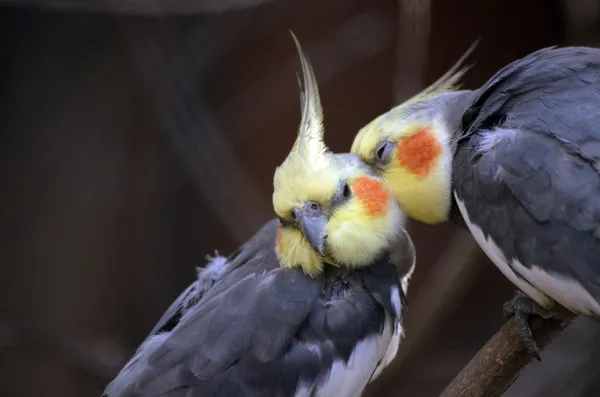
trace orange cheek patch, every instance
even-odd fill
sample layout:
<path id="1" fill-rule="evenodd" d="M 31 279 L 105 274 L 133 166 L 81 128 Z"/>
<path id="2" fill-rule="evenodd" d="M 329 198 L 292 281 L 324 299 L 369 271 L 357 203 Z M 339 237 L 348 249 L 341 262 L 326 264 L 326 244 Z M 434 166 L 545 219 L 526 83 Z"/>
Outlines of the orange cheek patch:
<path id="1" fill-rule="evenodd" d="M 369 215 L 373 216 L 380 215 L 388 211 L 390 193 L 389 192 L 380 181 L 366 176 L 358 177 L 353 185 L 354 192 L 357 197 L 366 208 Z"/>
<path id="2" fill-rule="evenodd" d="M 277 226 L 277 247 L 279 252 L 283 252 L 282 233 L 282 226 L 280 221 L 278 219 Z"/>
<path id="3" fill-rule="evenodd" d="M 442 151 L 441 145 L 433 133 L 430 128 L 424 128 L 411 136 L 403 140 L 398 144 L 396 156 L 400 164 L 415 174 L 421 177 L 425 177 L 430 173 Z"/>

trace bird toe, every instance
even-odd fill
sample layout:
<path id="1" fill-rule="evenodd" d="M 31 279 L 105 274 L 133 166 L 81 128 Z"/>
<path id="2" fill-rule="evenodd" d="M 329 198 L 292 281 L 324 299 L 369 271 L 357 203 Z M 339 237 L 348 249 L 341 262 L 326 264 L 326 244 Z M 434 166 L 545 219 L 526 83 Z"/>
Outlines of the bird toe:
<path id="1" fill-rule="evenodd" d="M 540 350 L 535 340 L 529 324 L 529 318 L 532 316 L 538 316 L 544 319 L 548 319 L 557 317 L 557 313 L 543 308 L 528 296 L 521 291 L 517 291 L 514 297 L 503 305 L 503 313 L 506 318 L 515 317 L 515 329 L 528 351 L 539 361 L 541 360 L 540 355 Z"/>

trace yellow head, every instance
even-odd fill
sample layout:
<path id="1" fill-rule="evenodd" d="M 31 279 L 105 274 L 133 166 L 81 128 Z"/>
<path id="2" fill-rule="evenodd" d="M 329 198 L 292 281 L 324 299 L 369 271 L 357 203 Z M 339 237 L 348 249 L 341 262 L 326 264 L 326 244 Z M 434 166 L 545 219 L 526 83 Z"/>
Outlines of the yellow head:
<path id="1" fill-rule="evenodd" d="M 452 162 L 454 151 L 453 137 L 457 126 L 449 115 L 459 114 L 451 107 L 458 104 L 457 99 L 465 92 L 455 92 L 456 85 L 468 68 L 460 68 L 461 64 L 476 45 L 475 42 L 458 62 L 443 76 L 423 91 L 407 101 L 373 120 L 359 131 L 350 150 L 381 173 L 403 209 L 409 217 L 428 224 L 440 223 L 447 220 L 451 204 Z"/>
<path id="2" fill-rule="evenodd" d="M 389 250 L 403 230 L 404 216 L 387 186 L 371 169 L 355 155 L 330 153 L 323 140 L 324 130 L 322 122 L 323 115 L 316 80 L 310 65 L 294 36 L 299 52 L 303 70 L 302 115 L 298 136 L 289 155 L 276 170 L 274 177 L 273 205 L 279 220 L 279 226 L 276 249 L 282 265 L 292 267 L 301 267 L 309 276 L 317 276 L 323 269 L 324 263 L 340 266 L 355 267 L 367 266 Z"/>

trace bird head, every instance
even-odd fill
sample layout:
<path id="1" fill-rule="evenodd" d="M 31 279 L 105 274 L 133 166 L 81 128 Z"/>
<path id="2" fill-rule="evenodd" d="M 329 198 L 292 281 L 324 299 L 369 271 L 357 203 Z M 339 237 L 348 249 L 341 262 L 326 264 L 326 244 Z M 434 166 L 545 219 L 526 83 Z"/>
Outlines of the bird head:
<path id="1" fill-rule="evenodd" d="M 301 267 L 306 274 L 314 277 L 322 272 L 324 263 L 353 268 L 366 266 L 372 263 L 393 246 L 402 232 L 405 217 L 384 180 L 374 173 L 368 165 L 352 154 L 333 154 L 324 143 L 323 114 L 317 84 L 311 65 L 294 36 L 301 60 L 303 76 L 303 86 L 301 98 L 302 114 L 298 136 L 288 156 L 276 170 L 274 180 L 273 207 L 279 219 L 276 250 L 283 266 Z"/>
<path id="2" fill-rule="evenodd" d="M 477 42 L 470 47 L 456 64 L 443 76 L 420 93 L 376 118 L 360 130 L 354 140 L 351 151 L 373 167 L 383 176 L 402 208 L 408 216 L 424 223 L 433 224 L 444 222 L 448 219 L 451 204 L 452 160 L 456 146 L 454 137 L 459 128 L 458 122 L 460 113 L 455 107 L 468 91 L 456 91 L 457 84 L 469 67 L 461 68 L 463 61 L 475 47 Z"/>

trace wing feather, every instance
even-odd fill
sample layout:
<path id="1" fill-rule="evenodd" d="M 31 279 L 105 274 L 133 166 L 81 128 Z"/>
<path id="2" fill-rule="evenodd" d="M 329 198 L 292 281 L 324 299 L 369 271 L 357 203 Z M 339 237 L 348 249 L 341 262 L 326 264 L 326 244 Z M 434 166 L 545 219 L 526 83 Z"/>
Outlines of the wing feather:
<path id="1" fill-rule="evenodd" d="M 528 267 L 534 265 L 577 281 L 599 302 L 600 299 L 600 199 L 600 50 L 581 47 L 549 48 L 540 50 L 503 68 L 482 87 L 463 119 L 463 131 L 454 165 L 456 192 L 470 203 L 469 214 L 501 247 L 509 260 L 516 257 Z"/>

